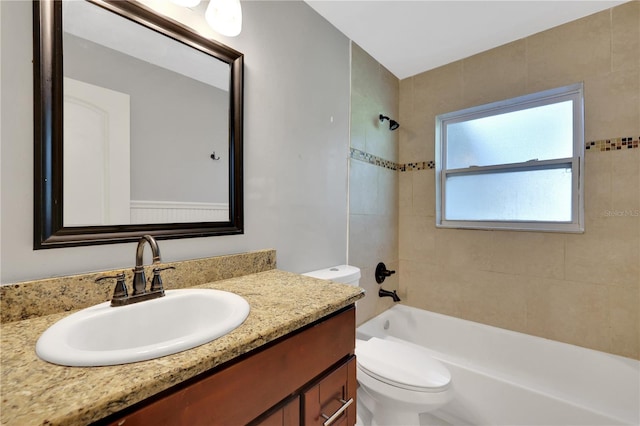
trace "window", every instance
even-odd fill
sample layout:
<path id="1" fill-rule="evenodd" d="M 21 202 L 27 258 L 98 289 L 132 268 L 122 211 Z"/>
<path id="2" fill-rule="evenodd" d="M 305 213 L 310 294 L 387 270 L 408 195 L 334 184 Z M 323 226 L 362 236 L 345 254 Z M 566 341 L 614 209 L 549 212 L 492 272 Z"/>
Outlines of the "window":
<path id="1" fill-rule="evenodd" d="M 436 225 L 440 227 L 576 232 L 583 232 L 583 191 L 582 176 L 584 144 L 583 127 L 583 87 L 582 83 L 436 116 Z"/>

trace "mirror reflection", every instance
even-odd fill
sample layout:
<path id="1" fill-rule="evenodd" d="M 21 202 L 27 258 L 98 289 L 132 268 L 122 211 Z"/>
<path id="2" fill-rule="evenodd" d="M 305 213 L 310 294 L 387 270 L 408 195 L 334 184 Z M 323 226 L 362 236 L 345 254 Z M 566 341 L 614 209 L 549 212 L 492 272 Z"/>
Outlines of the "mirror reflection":
<path id="1" fill-rule="evenodd" d="M 159 14 L 141 2 L 112 0 L 40 0 L 33 2 L 34 32 L 34 249 L 39 249 L 136 241 L 143 235 L 150 234 L 157 239 L 184 238 L 240 234 L 244 233 L 243 188 L 243 54 L 214 40 L 206 38 L 183 24 Z"/>
<path id="2" fill-rule="evenodd" d="M 229 108 L 230 66 L 223 61 L 88 2 L 82 1 L 63 1 L 64 137 L 64 227 L 80 226 L 229 221 Z"/>

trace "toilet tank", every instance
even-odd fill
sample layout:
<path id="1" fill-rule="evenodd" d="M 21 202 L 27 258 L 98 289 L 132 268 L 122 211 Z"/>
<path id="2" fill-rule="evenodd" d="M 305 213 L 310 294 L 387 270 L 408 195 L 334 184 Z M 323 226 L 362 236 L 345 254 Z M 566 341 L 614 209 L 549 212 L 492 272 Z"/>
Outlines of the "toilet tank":
<path id="1" fill-rule="evenodd" d="M 359 282 L 361 275 L 360 269 L 354 266 L 348 265 L 340 265 L 301 274 L 303 275 L 326 280 L 329 280 L 353 286 L 359 286 Z"/>

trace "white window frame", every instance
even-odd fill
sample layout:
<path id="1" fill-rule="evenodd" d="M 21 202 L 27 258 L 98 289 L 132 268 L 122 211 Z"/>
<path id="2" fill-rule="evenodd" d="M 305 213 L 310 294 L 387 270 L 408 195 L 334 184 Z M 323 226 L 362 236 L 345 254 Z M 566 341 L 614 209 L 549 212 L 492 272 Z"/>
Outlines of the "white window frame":
<path id="1" fill-rule="evenodd" d="M 442 228 L 453 228 L 556 232 L 584 232 L 584 109 L 583 82 L 484 105 L 439 115 L 436 118 L 436 226 Z M 447 144 L 446 125 L 452 123 L 502 114 L 565 101 L 573 100 L 573 156 L 569 157 L 539 161 L 533 160 L 517 163 L 488 166 L 473 166 L 465 168 L 447 169 L 446 164 Z M 571 167 L 572 179 L 571 221 L 562 222 L 540 221 L 496 221 L 474 220 L 446 220 L 445 213 L 446 178 L 453 175 L 466 176 L 483 173 L 494 173 L 558 168 L 561 167 Z"/>

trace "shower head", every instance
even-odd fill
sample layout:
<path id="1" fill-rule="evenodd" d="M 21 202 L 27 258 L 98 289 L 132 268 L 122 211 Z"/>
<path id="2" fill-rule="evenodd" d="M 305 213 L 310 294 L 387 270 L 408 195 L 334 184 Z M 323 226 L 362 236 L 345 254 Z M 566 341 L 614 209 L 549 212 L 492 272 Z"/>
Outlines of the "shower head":
<path id="1" fill-rule="evenodd" d="M 388 120 L 389 122 L 389 128 L 391 131 L 396 130 L 400 126 L 398 122 L 394 120 L 389 118 L 388 116 L 385 116 L 382 114 L 379 115 L 379 119 L 382 123 L 384 120 Z"/>

